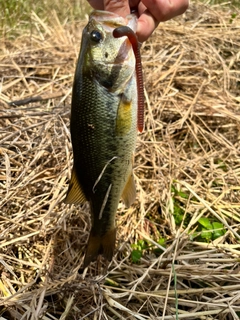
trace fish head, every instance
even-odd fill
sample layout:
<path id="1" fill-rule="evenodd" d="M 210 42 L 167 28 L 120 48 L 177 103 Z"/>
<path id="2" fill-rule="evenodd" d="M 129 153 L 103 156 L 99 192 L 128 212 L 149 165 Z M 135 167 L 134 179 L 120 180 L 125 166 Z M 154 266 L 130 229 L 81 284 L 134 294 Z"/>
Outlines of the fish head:
<path id="1" fill-rule="evenodd" d="M 118 91 L 127 84 L 135 72 L 135 57 L 131 43 L 126 36 L 117 39 L 113 37 L 113 30 L 118 27 L 123 26 L 128 26 L 136 32 L 137 23 L 137 19 L 134 15 L 130 15 L 125 18 L 119 16 L 111 12 L 97 10 L 92 12 L 89 18 L 89 21 L 83 32 L 83 38 L 82 40 L 84 48 L 84 73 L 88 75 L 110 91 Z"/>

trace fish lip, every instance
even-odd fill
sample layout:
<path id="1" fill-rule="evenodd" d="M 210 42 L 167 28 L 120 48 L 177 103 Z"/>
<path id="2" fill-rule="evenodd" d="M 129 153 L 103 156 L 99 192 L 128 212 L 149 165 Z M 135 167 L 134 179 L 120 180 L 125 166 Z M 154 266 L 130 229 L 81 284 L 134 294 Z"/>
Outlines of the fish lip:
<path id="1" fill-rule="evenodd" d="M 128 20 L 120 16 L 115 13 L 107 11 L 99 10 L 93 10 L 89 17 L 90 21 L 91 19 L 96 20 L 99 22 L 104 23 L 111 24 L 113 27 L 121 25 L 126 25 L 128 21 Z"/>
<path id="2" fill-rule="evenodd" d="M 134 14 L 130 14 L 125 17 L 127 18 L 124 18 L 115 13 L 107 11 L 97 10 L 93 10 L 89 17 L 89 21 L 94 20 L 98 23 L 100 22 L 101 23 L 110 28 L 114 28 L 125 25 L 130 27 L 134 32 L 136 32 L 137 26 L 137 16 Z"/>

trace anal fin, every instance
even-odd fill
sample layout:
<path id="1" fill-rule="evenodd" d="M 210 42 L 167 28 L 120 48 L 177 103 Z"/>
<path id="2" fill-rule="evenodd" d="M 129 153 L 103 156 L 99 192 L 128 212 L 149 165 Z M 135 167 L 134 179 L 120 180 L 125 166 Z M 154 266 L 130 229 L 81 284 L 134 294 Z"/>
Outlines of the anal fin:
<path id="1" fill-rule="evenodd" d="M 75 167 L 73 166 L 71 179 L 69 185 L 68 191 L 66 197 L 64 201 L 67 204 L 81 204 L 85 202 L 87 200 L 83 192 L 79 182 L 77 178 L 76 171 Z"/>

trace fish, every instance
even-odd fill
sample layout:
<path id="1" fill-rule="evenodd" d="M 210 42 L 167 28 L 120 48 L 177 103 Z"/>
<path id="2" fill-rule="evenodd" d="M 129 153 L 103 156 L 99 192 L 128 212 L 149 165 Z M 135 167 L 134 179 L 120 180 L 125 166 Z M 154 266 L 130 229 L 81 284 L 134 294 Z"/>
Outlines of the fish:
<path id="1" fill-rule="evenodd" d="M 133 173 L 133 154 L 135 149 L 138 129 L 142 132 L 143 126 L 143 95 L 139 48 L 136 35 L 137 19 L 135 15 L 130 15 L 125 18 L 121 17 L 114 13 L 106 11 L 95 10 L 90 14 L 88 22 L 82 33 L 82 40 L 73 83 L 70 124 L 70 128 L 73 153 L 73 166 L 65 203 L 78 205 L 88 201 L 90 205 L 91 221 L 91 228 L 83 264 L 84 269 L 101 254 L 105 258 L 110 261 L 114 253 L 116 238 L 116 232 L 115 217 L 121 197 L 126 207 L 130 207 L 135 200 L 136 190 Z"/>

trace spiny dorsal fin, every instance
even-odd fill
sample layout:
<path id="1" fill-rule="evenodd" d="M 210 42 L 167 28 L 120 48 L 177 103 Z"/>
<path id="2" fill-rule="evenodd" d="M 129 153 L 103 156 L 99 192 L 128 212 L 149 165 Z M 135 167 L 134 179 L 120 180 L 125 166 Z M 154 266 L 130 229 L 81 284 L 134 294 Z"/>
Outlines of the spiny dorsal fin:
<path id="1" fill-rule="evenodd" d="M 81 204 L 87 201 L 87 200 L 82 190 L 77 178 L 75 167 L 73 166 L 71 179 L 70 181 L 68 190 L 67 195 L 64 201 L 67 204 Z"/>
<path id="2" fill-rule="evenodd" d="M 132 171 L 130 175 L 123 191 L 122 196 L 123 201 L 126 207 L 130 207 L 133 202 L 135 201 L 136 195 L 136 189 L 134 179 Z"/>

